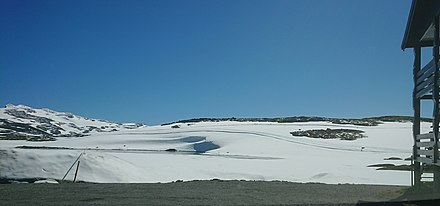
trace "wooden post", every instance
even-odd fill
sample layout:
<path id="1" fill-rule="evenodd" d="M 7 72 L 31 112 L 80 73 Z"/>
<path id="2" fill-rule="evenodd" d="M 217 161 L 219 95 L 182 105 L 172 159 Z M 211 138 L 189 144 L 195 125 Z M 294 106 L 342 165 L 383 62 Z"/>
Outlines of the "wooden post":
<path id="1" fill-rule="evenodd" d="M 416 97 L 416 93 L 417 93 L 416 89 L 417 83 L 417 74 L 420 70 L 421 66 L 421 47 L 420 46 L 414 48 L 414 55 L 415 57 L 413 65 L 414 90 L 413 91 L 413 108 L 414 112 L 413 127 L 413 136 L 414 140 L 413 153 L 412 157 L 413 159 L 413 173 L 412 184 L 416 186 L 420 185 L 421 179 L 421 167 L 420 162 L 416 161 L 415 161 L 418 155 L 417 154 L 417 145 L 416 147 L 417 138 L 416 138 L 420 133 L 420 100 L 421 99 Z"/>
<path id="2" fill-rule="evenodd" d="M 433 55 L 435 68 L 434 95 L 435 96 L 434 101 L 434 123 L 433 127 L 434 131 L 434 144 L 433 148 L 434 152 L 433 157 L 433 162 L 434 164 L 438 162 L 439 154 L 438 155 L 439 132 L 439 123 L 440 119 L 439 108 L 439 87 L 438 83 L 439 75 L 439 47 L 440 43 L 439 32 L 439 16 L 435 16 L 434 21 L 434 40 Z M 439 166 L 434 166 L 434 188 L 436 192 L 440 191 L 440 170 Z"/>
<path id="3" fill-rule="evenodd" d="M 75 183 L 76 182 L 77 174 L 79 169 L 80 161 L 77 162 L 77 167 L 75 173 L 73 182 Z"/>

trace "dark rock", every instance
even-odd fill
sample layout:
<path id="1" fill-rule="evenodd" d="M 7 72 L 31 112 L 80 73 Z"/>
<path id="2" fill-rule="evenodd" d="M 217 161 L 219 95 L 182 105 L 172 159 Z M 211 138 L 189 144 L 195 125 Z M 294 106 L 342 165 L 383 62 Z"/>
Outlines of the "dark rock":
<path id="1" fill-rule="evenodd" d="M 346 129 L 334 129 L 326 128 L 328 129 L 320 130 L 309 130 L 299 131 L 289 132 L 294 136 L 302 136 L 314 138 L 331 139 L 352 140 L 365 137 L 366 136 L 362 134 L 365 132 L 360 130 Z"/>

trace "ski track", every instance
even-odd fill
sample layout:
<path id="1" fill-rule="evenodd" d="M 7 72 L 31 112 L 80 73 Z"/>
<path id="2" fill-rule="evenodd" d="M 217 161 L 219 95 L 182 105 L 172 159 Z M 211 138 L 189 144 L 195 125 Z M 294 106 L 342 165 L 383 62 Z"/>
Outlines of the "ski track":
<path id="1" fill-rule="evenodd" d="M 238 159 L 248 159 L 269 160 L 273 160 L 282 159 L 284 158 L 265 156 L 240 155 L 219 154 L 209 153 L 201 153 L 193 151 L 187 150 L 178 150 L 174 152 L 170 152 L 162 150 L 142 149 L 107 149 L 85 148 L 79 148 L 71 147 L 67 148 L 57 147 L 49 147 L 43 148 L 33 147 L 35 148 L 29 147 L 31 148 L 16 148 L 14 149 L 33 150 L 74 150 L 86 152 L 90 151 L 101 152 L 113 153 L 117 153 L 152 154 L 157 154 L 180 155 L 186 155 L 214 157 L 218 157 Z"/>
<path id="2" fill-rule="evenodd" d="M 269 138 L 291 143 L 295 144 L 324 149 L 333 150 L 345 151 L 358 152 L 360 151 L 358 147 L 350 146 L 346 146 L 344 147 L 340 145 L 328 146 L 329 144 L 327 141 L 326 144 L 314 143 L 310 143 L 304 142 L 288 139 L 283 136 L 271 133 L 262 132 L 258 132 L 243 130 L 210 130 L 204 129 L 206 130 L 187 130 L 183 131 L 163 132 L 150 132 L 128 133 L 120 133 L 114 135 L 168 135 L 172 134 L 193 133 L 218 133 L 239 134 L 254 135 Z M 390 148 L 382 147 L 369 147 L 369 149 L 361 152 L 380 153 L 397 153 L 395 152 L 403 153 L 408 151 L 402 150 Z"/>

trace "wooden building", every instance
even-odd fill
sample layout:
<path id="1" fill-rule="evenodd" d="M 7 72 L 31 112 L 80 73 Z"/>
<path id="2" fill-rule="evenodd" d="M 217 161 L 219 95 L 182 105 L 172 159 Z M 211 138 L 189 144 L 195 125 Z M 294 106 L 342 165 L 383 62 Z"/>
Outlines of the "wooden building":
<path id="1" fill-rule="evenodd" d="M 414 52 L 413 75 L 414 79 L 413 102 L 414 115 L 413 130 L 414 145 L 413 148 L 413 168 L 412 183 L 417 186 L 424 182 L 434 182 L 434 187 L 436 191 L 440 191 L 440 170 L 439 147 L 440 98 L 440 92 L 439 88 L 440 84 L 439 61 L 439 48 L 440 44 L 439 31 L 440 0 L 413 0 L 407 23 L 407 25 L 401 48 L 404 50 L 408 48 L 412 48 Z M 421 101 L 428 101 L 433 103 L 433 118 L 431 131 L 421 134 L 420 124 L 421 118 Z M 426 47 L 431 49 L 423 49 L 424 53 L 423 55 L 429 57 L 430 61 L 422 63 L 422 48 Z"/>

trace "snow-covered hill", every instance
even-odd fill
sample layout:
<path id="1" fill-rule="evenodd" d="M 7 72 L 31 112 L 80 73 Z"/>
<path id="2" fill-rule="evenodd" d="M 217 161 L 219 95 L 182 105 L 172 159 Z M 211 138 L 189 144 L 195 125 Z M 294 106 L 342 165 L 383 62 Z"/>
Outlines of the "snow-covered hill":
<path id="1" fill-rule="evenodd" d="M 129 124 L 113 123 L 108 121 L 95 119 L 86 118 L 65 112 L 58 112 L 47 109 L 34 109 L 28 106 L 7 104 L 4 108 L 0 108 L 0 139 L 22 139 L 34 141 L 56 140 L 57 137 L 79 137 L 88 135 L 94 132 L 106 132 L 117 131 L 121 129 L 131 129 L 143 126 L 143 124 Z"/>
<path id="2" fill-rule="evenodd" d="M 81 181 L 109 183 L 114 182 L 167 182 L 180 180 L 233 179 L 256 180 L 278 180 L 299 182 L 346 183 L 410 185 L 410 171 L 378 170 L 378 164 L 395 165 L 409 165 L 412 145 L 412 122 L 384 122 L 375 126 L 367 126 L 348 124 L 337 124 L 325 121 L 284 123 L 270 122 L 245 122 L 229 121 L 182 123 L 159 126 L 145 126 L 117 124 L 104 121 L 82 118 L 72 114 L 55 112 L 45 109 L 33 109 L 28 107 L 8 105 L 1 113 L 2 122 L 24 124 L 56 137 L 53 141 L 0 140 L 0 181 L 24 180 L 31 181 L 46 179 L 65 180 L 73 180 L 75 171 L 79 164 L 77 180 Z M 293 136 L 290 132 L 310 130 L 343 131 L 362 131 L 363 137 L 355 140 L 327 139 Z M 422 129 L 428 131 L 430 123 L 422 123 Z M 32 136 L 33 132 L 24 132 L 17 130 L 16 133 Z M 54 126 L 60 133 L 44 128 Z M 70 135 L 74 133 L 82 135 Z"/>

